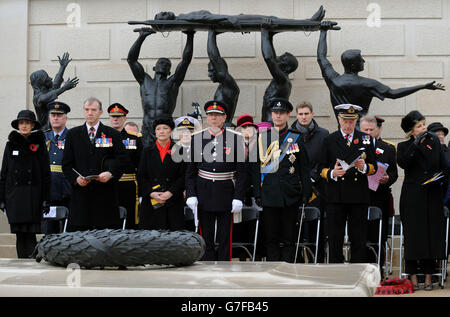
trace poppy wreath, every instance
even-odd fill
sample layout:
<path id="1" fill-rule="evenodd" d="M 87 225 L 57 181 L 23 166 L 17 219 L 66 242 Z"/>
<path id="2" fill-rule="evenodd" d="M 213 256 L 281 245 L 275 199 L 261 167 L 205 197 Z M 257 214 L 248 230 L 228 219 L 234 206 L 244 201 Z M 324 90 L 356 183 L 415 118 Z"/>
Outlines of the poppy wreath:
<path id="1" fill-rule="evenodd" d="M 34 144 L 30 144 L 30 147 L 29 147 L 31 151 L 36 152 L 39 146 L 39 145 Z"/>
<path id="2" fill-rule="evenodd" d="M 396 278 L 386 280 L 386 281 L 380 283 L 380 287 L 379 285 L 375 293 L 377 295 L 393 295 L 398 294 L 396 295 L 405 294 L 410 294 L 415 292 L 413 288 L 413 283 L 408 279 L 401 278 L 396 277 Z"/>

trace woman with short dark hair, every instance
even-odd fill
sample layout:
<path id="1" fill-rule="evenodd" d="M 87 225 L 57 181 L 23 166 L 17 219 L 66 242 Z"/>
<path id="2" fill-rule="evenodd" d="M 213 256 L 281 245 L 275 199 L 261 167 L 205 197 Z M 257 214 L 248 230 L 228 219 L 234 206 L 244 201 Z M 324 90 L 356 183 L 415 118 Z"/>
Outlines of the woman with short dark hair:
<path id="1" fill-rule="evenodd" d="M 140 193 L 143 198 L 141 204 L 139 229 L 156 230 L 160 229 L 173 230 L 181 230 L 185 228 L 184 217 L 184 205 L 185 205 L 183 193 L 185 186 L 185 164 L 182 162 L 177 162 L 171 158 L 174 143 L 171 136 L 174 126 L 172 118 L 166 117 L 156 119 L 153 123 L 154 130 L 156 137 L 156 141 L 148 147 L 144 148 L 138 170 L 139 188 Z"/>
<path id="2" fill-rule="evenodd" d="M 417 275 L 420 266 L 425 276 L 425 290 L 432 290 L 433 286 L 431 277 L 436 268 L 436 260 L 445 259 L 445 221 L 443 211 L 443 193 L 442 186 L 447 186 L 445 177 L 439 180 L 426 183 L 437 173 L 442 172 L 444 176 L 448 174 L 447 163 L 438 138 L 436 134 L 426 130 L 425 118 L 419 111 L 411 111 L 402 119 L 401 127 L 407 134 L 408 140 L 398 144 L 397 155 L 398 165 L 404 169 L 405 175 L 400 198 L 400 215 L 404 230 L 405 270 L 410 276 L 416 290 L 419 290 Z"/>
<path id="3" fill-rule="evenodd" d="M 0 207 L 6 213 L 11 229 L 11 233 L 15 233 L 17 238 L 16 246 L 18 258 L 29 258 L 33 252 L 36 245 L 36 234 L 41 232 L 41 221 L 43 212 L 48 212 L 48 205 L 50 190 L 50 170 L 44 132 L 39 130 L 40 125 L 32 111 L 23 109 L 10 124 L 15 130 L 10 133 L 4 152 L 0 180 Z"/>

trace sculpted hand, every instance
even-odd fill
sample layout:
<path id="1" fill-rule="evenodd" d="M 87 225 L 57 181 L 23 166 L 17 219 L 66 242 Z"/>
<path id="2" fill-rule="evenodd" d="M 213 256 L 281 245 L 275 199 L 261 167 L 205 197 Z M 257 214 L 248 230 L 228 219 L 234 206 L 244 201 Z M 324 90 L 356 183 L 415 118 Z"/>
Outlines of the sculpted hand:
<path id="1" fill-rule="evenodd" d="M 322 21 L 320 25 L 320 30 L 328 31 L 329 30 L 340 30 L 341 28 L 337 26 L 337 22 L 327 21 Z"/>
<path id="2" fill-rule="evenodd" d="M 435 84 L 435 81 L 431 82 L 426 84 L 424 89 L 433 90 L 445 90 L 445 86 L 440 83 Z"/>
<path id="3" fill-rule="evenodd" d="M 144 28 L 140 28 L 134 29 L 134 32 L 138 32 L 139 34 L 139 36 L 146 37 L 149 35 L 154 34 L 157 32 L 153 29 L 149 27 L 142 27 Z"/>
<path id="4" fill-rule="evenodd" d="M 63 87 L 64 90 L 69 90 L 76 87 L 79 81 L 80 80 L 76 77 L 72 79 L 68 78 L 68 79 L 65 83 Z"/>
<path id="5" fill-rule="evenodd" d="M 59 55 L 58 58 L 60 66 L 64 67 L 68 67 L 67 66 L 72 60 L 73 59 L 69 59 L 69 54 L 66 52 L 64 53 L 62 58 L 61 59 Z"/>

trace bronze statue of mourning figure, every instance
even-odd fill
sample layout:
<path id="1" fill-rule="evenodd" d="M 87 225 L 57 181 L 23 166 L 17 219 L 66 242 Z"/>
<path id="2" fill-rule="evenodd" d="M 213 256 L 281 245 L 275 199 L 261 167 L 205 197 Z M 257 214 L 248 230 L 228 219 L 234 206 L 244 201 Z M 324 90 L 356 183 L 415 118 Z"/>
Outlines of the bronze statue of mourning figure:
<path id="1" fill-rule="evenodd" d="M 354 104 L 362 107 L 361 116 L 363 116 L 369 112 L 370 104 L 374 96 L 382 100 L 386 98 L 395 99 L 409 95 L 423 89 L 434 90 L 445 90 L 442 84 L 435 84 L 435 80 L 426 84 L 403 88 L 393 89 L 383 84 L 376 80 L 364 77 L 358 75 L 358 73 L 364 70 L 364 65 L 365 61 L 361 55 L 361 51 L 357 49 L 349 49 L 342 53 L 341 60 L 344 67 L 344 74 L 340 74 L 336 72 L 327 58 L 327 45 L 326 41 L 327 31 L 338 29 L 335 22 L 327 21 L 322 22 L 317 52 L 317 60 L 321 69 L 323 77 L 330 91 L 331 102 L 336 115 L 335 106 L 341 104 Z"/>
<path id="2" fill-rule="evenodd" d="M 50 128 L 48 114 L 47 104 L 57 99 L 59 95 L 68 90 L 75 88 L 79 81 L 77 77 L 71 79 L 69 78 L 62 87 L 64 71 L 71 60 L 68 53 L 64 53 L 62 58 L 58 57 L 60 67 L 58 72 L 53 80 L 45 70 L 37 70 L 30 75 L 30 80 L 33 91 L 33 102 L 39 123 L 41 124 L 41 129 L 45 131 Z"/>
<path id="3" fill-rule="evenodd" d="M 219 101 L 227 105 L 226 114 L 226 122 L 232 122 L 236 108 L 240 91 L 239 87 L 234 79 L 228 71 L 228 67 L 226 61 L 221 56 L 218 48 L 216 39 L 217 33 L 215 30 L 211 29 L 208 33 L 207 51 L 209 56 L 208 75 L 212 82 L 219 83 L 219 85 L 216 90 L 213 100 Z"/>
<path id="4" fill-rule="evenodd" d="M 188 67 L 192 59 L 193 53 L 193 45 L 194 31 L 183 32 L 187 34 L 187 41 L 183 53 L 181 62 L 178 65 L 174 74 L 170 77 L 171 61 L 167 58 L 159 58 L 153 68 L 155 73 L 154 78 L 145 72 L 144 68 L 138 61 L 139 56 L 142 45 L 147 36 L 156 33 L 152 28 L 141 28 L 133 31 L 140 33 L 137 39 L 130 49 L 128 56 L 128 63 L 135 78 L 139 84 L 142 104 L 144 114 L 143 119 L 142 131 L 143 137 L 142 139 L 144 147 L 149 145 L 152 141 L 156 140 L 154 133 L 153 124 L 154 119 L 161 116 L 171 117 L 176 106 L 176 102 L 180 86 L 184 80 Z"/>

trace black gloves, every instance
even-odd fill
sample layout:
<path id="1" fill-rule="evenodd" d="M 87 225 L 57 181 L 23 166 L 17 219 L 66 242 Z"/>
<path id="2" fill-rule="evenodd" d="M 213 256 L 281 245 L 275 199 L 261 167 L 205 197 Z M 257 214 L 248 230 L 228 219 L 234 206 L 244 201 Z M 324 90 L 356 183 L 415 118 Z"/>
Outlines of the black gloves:
<path id="1" fill-rule="evenodd" d="M 419 145 L 420 141 L 421 143 L 421 139 L 423 139 L 428 133 L 428 131 L 423 131 L 425 132 L 420 133 L 416 138 L 414 141 L 414 145 L 417 145 L 415 146 Z"/>
<path id="2" fill-rule="evenodd" d="M 42 213 L 44 214 L 48 214 L 50 210 L 50 204 L 46 201 L 44 201 L 42 205 Z"/>

